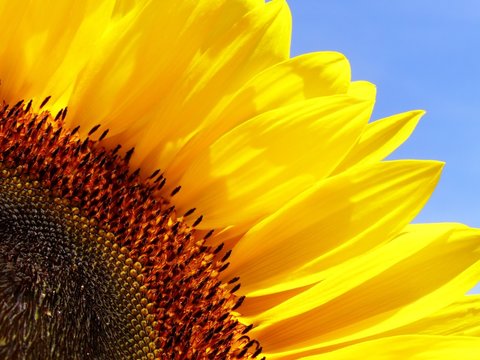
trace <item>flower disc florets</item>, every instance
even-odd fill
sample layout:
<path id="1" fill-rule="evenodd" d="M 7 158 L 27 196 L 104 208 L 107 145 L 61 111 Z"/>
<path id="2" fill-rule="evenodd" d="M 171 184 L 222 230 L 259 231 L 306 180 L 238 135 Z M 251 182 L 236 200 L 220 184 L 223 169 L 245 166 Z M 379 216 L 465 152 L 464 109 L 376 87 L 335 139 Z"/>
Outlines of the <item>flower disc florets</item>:
<path id="1" fill-rule="evenodd" d="M 110 151 L 101 145 L 108 131 L 99 132 L 99 126 L 94 127 L 87 138 L 81 139 L 77 133 L 78 129 L 69 130 L 64 127 L 65 108 L 53 119 L 49 112 L 33 113 L 30 104 L 19 103 L 11 108 L 6 103 L 0 111 L 0 249 L 0 356 L 7 359 L 180 359 L 247 358 L 256 357 L 261 351 L 259 344 L 245 335 L 250 328 L 235 320 L 235 310 L 244 300 L 234 295 L 238 278 L 223 284 L 217 275 L 226 268 L 229 253 L 222 253 L 222 247 L 209 247 L 206 241 L 212 232 L 200 235 L 182 219 L 195 213 L 193 209 L 182 216 L 177 215 L 174 207 L 162 192 L 165 179 L 158 170 L 147 179 L 140 178 L 139 171 L 130 172 L 128 165 L 133 149 L 120 156 L 120 146 Z"/>

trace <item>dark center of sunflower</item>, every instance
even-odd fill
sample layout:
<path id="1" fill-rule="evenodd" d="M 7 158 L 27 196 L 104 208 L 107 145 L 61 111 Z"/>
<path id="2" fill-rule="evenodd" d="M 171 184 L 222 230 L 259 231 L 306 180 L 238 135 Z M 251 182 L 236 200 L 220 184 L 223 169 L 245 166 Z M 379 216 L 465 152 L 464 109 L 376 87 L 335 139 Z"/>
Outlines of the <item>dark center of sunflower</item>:
<path id="1" fill-rule="evenodd" d="M 141 269 L 141 264 L 129 264 L 122 252 L 128 252 L 113 245 L 109 239 L 111 235 L 100 232 L 85 219 L 78 216 L 75 209 L 70 208 L 57 199 L 51 198 L 35 184 L 25 183 L 4 170 L 0 182 L 0 295 L 2 299 L 0 314 L 1 318 L 3 343 L 0 353 L 5 358 L 21 359 L 31 357 L 39 359 L 62 358 L 109 358 L 108 354 L 117 354 L 122 358 L 147 355 L 156 347 L 148 337 L 155 334 L 148 319 L 147 300 L 139 287 L 138 274 L 132 273 Z M 140 304 L 138 319 L 129 318 L 129 312 Z M 131 334 L 144 335 L 133 347 L 130 343 Z M 142 325 L 139 332 L 136 328 L 137 324 Z M 139 295 L 127 297 L 126 293 Z"/>
<path id="2" fill-rule="evenodd" d="M 251 327 L 241 324 L 235 317 L 235 311 L 244 300 L 234 295 L 236 278 L 226 284 L 218 280 L 218 274 L 226 268 L 228 255 L 220 256 L 221 247 L 211 248 L 207 240 L 212 232 L 200 236 L 182 220 L 192 214 L 193 210 L 180 217 L 161 193 L 165 180 L 158 171 L 146 180 L 129 171 L 128 162 L 133 150 L 120 157 L 118 148 L 109 151 L 100 145 L 106 131 L 97 140 L 83 139 L 63 126 L 66 109 L 61 111 L 54 120 L 48 112 L 34 114 L 21 102 L 13 107 L 3 106 L 0 113 L 0 357 L 7 359 L 209 359 L 254 358 L 262 352 L 259 343 L 245 335 Z M 88 135 L 92 137 L 98 125 Z"/>

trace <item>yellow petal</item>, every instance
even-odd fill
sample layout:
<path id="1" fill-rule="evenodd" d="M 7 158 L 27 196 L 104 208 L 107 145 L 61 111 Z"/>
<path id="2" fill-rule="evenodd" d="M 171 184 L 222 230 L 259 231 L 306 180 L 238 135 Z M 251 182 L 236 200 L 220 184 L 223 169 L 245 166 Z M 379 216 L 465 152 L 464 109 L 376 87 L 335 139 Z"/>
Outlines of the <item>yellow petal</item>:
<path id="1" fill-rule="evenodd" d="M 436 335 L 449 335 L 472 336 L 480 336 L 480 324 L 478 320 L 480 315 L 480 295 L 465 295 L 462 299 L 455 302 L 440 310 L 428 317 L 408 325 L 392 332 L 387 333 L 390 335 L 397 335 L 413 333 Z"/>
<path id="2" fill-rule="evenodd" d="M 350 95 L 356 97 L 372 100 L 374 101 L 376 97 L 376 86 L 373 84 L 369 82 L 365 81 L 356 81 L 351 83 L 347 93 Z"/>
<path id="3" fill-rule="evenodd" d="M 3 1 L 0 5 L 0 21 L 3 26 L 2 39 L 0 43 L 1 73 L 0 95 L 3 101 L 14 103 L 21 99 L 36 99 L 35 107 L 47 96 L 54 97 L 48 107 L 53 112 L 66 105 L 79 74 L 87 64 L 91 55 L 102 42 L 105 46 L 104 39 L 109 30 L 119 31 L 127 25 L 121 22 L 121 16 L 111 19 L 115 4 L 115 1 L 49 2 L 31 2 L 27 4 L 20 1 Z M 44 14 L 47 9 L 49 15 L 47 20 Z"/>
<path id="4" fill-rule="evenodd" d="M 458 295 L 471 289 L 480 276 L 480 231 L 454 224 L 410 225 L 407 231 L 397 238 L 360 258 L 351 260 L 340 267 L 326 279 L 308 290 L 254 318 L 245 320 L 259 325 L 254 329 L 252 335 L 260 341 L 267 352 L 288 355 L 310 350 L 326 348 L 357 341 L 393 330 L 412 323 L 430 315 L 456 300 Z"/>
<path id="5" fill-rule="evenodd" d="M 323 354 L 303 357 L 271 357 L 275 359 L 327 360 L 349 360 L 363 358 L 370 360 L 451 360 L 455 359 L 468 360 L 478 360 L 480 352 L 480 338 L 472 337 L 450 336 L 427 336 L 412 335 L 408 336 L 400 336 L 390 337 L 364 342 L 335 351 Z"/>
<path id="6" fill-rule="evenodd" d="M 356 165 L 372 163 L 382 160 L 391 153 L 399 146 L 410 136 L 424 112 L 422 111 L 411 111 L 405 113 L 394 115 L 368 124 L 364 132 L 361 136 L 358 142 L 334 172 L 338 173 Z"/>
<path id="7" fill-rule="evenodd" d="M 139 165 L 148 171 L 156 167 L 167 168 L 180 150 L 209 120 L 209 113 L 229 100 L 236 91 L 256 73 L 288 57 L 288 48 L 290 32 L 290 15 L 285 0 L 276 0 L 257 8 L 251 12 L 218 41 L 210 45 L 207 54 L 200 56 L 186 71 L 185 78 L 179 90 L 173 89 L 168 90 L 173 96 L 168 99 L 168 108 L 160 110 L 157 119 L 169 119 L 168 126 L 158 121 L 151 121 L 147 129 L 141 133 L 136 142 L 137 150 L 142 156 Z M 161 132 L 166 134 L 162 140 L 157 135 Z"/>
<path id="8" fill-rule="evenodd" d="M 111 130 L 105 144 L 115 145 L 120 142 L 126 148 L 138 145 L 133 160 L 134 166 L 147 156 L 155 158 L 144 167 L 146 171 L 169 163 L 176 152 L 200 126 L 207 113 L 224 100 L 230 97 L 251 78 L 263 70 L 289 57 L 291 21 L 289 9 L 284 0 L 276 0 L 268 3 L 258 0 L 213 1 L 209 0 L 175 2 L 153 1 L 125 3 L 105 0 L 77 2 L 54 2 L 48 4 L 49 20 L 44 19 L 45 3 L 2 2 L 0 16 L 4 29 L 0 49 L 2 78 L 0 94 L 5 101 L 10 102 L 33 98 L 37 106 L 47 96 L 53 96 L 47 109 L 54 112 L 68 104 L 69 109 L 68 124 L 73 128 L 79 123 L 84 134 L 99 123 Z"/>
<path id="9" fill-rule="evenodd" d="M 85 71 L 83 78 L 88 80 L 76 89 L 71 100 L 72 127 L 77 121 L 85 125 L 86 130 L 100 122 L 111 130 L 108 144 L 121 143 L 125 148 L 136 147 L 132 164 L 148 172 L 157 167 L 165 169 L 180 148 L 202 127 L 209 112 L 222 102 L 227 100 L 251 78 L 264 69 L 288 58 L 290 29 L 290 13 L 284 0 L 278 0 L 267 3 L 237 0 L 227 1 L 195 1 L 175 2 L 153 1 L 148 3 L 126 34 L 119 40 L 108 56 L 98 54 L 94 61 L 95 65 Z"/>
<path id="10" fill-rule="evenodd" d="M 273 212 L 280 206 L 310 186 L 316 181 L 328 175 L 356 141 L 370 115 L 372 104 L 366 101 L 340 95 L 307 100 L 267 112 L 237 127 L 220 138 L 205 152 L 201 154 L 181 179 L 182 191 L 175 197 L 175 203 L 180 210 L 190 208 L 192 204 L 205 216 L 201 225 L 205 228 L 220 228 L 254 221 Z"/>
<path id="11" fill-rule="evenodd" d="M 168 167 L 168 179 L 175 184 L 189 163 L 194 162 L 197 155 L 223 134 L 239 124 L 248 120 L 262 113 L 297 102 L 316 97 L 346 93 L 350 83 L 350 68 L 347 59 L 341 54 L 333 52 L 320 52 L 302 55 L 282 62 L 265 70 L 246 83 L 233 97 L 229 102 L 222 102 L 216 105 L 215 109 L 208 115 L 208 125 L 197 134 L 186 144 Z"/>
<path id="12" fill-rule="evenodd" d="M 306 192 L 251 229 L 233 250 L 230 266 L 224 276 L 239 276 L 242 280 L 242 291 L 249 296 L 259 296 L 308 285 L 319 281 L 330 268 L 349 260 L 388 240 L 413 219 L 431 194 L 440 175 L 441 164 L 436 162 L 406 161 L 393 161 L 373 165 L 339 175 L 319 184 Z"/>

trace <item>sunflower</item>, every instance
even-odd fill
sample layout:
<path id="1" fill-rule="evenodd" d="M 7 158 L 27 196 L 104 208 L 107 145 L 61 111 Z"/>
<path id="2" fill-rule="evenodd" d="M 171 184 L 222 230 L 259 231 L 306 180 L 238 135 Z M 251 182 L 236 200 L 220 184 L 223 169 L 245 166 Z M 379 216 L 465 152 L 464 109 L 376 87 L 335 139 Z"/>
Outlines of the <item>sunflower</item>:
<path id="1" fill-rule="evenodd" d="M 410 135 L 423 112 L 414 110 L 369 123 L 376 91 L 369 82 L 351 82 L 348 61 L 340 53 L 320 52 L 289 58 L 291 22 L 288 6 L 283 0 L 100 1 L 1 1 L 0 80 L 0 293 L 0 356 L 5 359 L 338 359 L 369 358 L 475 359 L 480 349 L 476 320 L 480 307 L 479 296 L 463 296 L 480 277 L 480 232 L 460 224 L 409 224 L 428 199 L 440 175 L 442 164 L 434 161 L 381 161 Z"/>

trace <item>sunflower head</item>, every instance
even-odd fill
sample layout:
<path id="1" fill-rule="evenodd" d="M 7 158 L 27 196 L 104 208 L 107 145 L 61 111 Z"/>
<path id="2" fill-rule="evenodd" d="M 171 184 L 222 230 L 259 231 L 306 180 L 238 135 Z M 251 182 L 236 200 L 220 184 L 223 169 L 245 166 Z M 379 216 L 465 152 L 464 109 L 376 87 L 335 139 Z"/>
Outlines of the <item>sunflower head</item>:
<path id="1" fill-rule="evenodd" d="M 365 81 L 351 81 L 349 63 L 341 53 L 323 51 L 290 58 L 290 13 L 285 0 L 75 1 L 30 2 L 0 1 L 1 38 L 0 45 L 0 359 L 202 359 L 308 359 L 397 358 L 419 353 L 430 359 L 440 349 L 461 350 L 462 358 L 475 360 L 479 350 L 478 327 L 467 314 L 479 312 L 478 298 L 461 298 L 480 276 L 479 231 L 459 224 L 409 224 L 424 205 L 438 181 L 443 164 L 435 161 L 382 161 L 411 134 L 423 111 L 411 111 L 370 122 L 376 87 Z"/>

